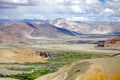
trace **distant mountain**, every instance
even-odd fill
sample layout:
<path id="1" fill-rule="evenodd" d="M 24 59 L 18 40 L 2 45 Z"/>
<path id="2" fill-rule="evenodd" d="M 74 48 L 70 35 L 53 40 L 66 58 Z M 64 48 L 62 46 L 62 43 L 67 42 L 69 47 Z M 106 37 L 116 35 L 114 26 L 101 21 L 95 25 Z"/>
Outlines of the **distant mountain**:
<path id="1" fill-rule="evenodd" d="M 32 24 L 37 27 L 37 29 L 33 29 L 35 30 L 30 34 L 33 36 L 40 37 L 38 36 L 49 37 L 53 38 L 56 37 L 69 36 L 73 36 L 77 35 L 73 32 L 69 30 L 61 28 L 56 27 L 53 25 L 47 23 L 43 23 L 37 24 L 39 23 L 35 24 L 37 23 Z"/>
<path id="2" fill-rule="evenodd" d="M 57 38 L 65 36 L 78 36 L 82 34 L 88 34 L 86 35 L 91 34 L 89 35 L 93 34 L 98 35 L 96 34 L 111 35 L 120 35 L 120 24 L 118 23 L 98 23 L 100 22 L 96 23 L 91 23 L 83 22 L 77 23 L 79 22 L 70 21 L 66 19 L 62 18 L 59 18 L 55 20 L 40 21 L 42 20 L 28 20 L 26 19 L 22 21 L 17 20 L 13 21 L 6 20 L 6 19 L 1 21 L 0 24 L 0 42 L 18 41 L 20 42 L 25 41 L 29 39 L 38 39 L 43 37 L 44 38 Z"/>
<path id="3" fill-rule="evenodd" d="M 65 29 L 56 27 L 47 23 L 39 23 L 39 25 L 37 21 L 37 23 L 33 22 L 35 23 L 23 22 L 17 22 L 15 23 L 8 23 L 2 24 L 2 26 L 0 28 L 0 41 L 2 42 L 17 41 L 21 42 L 22 41 L 26 41 L 28 39 L 32 39 L 30 38 L 35 39 L 37 39 L 41 37 L 48 38 L 56 38 L 66 36 L 76 36 L 77 34 L 78 33 Z"/>
<path id="4" fill-rule="evenodd" d="M 120 24 L 115 22 L 115 24 L 113 21 L 112 23 L 108 22 L 110 23 L 106 22 L 108 23 L 102 22 L 104 23 L 100 22 L 93 22 L 91 23 L 87 22 L 83 22 L 77 23 L 79 22 L 70 21 L 66 19 L 62 18 L 59 18 L 55 20 L 48 20 L 47 23 L 54 25 L 57 27 L 66 29 L 78 32 L 78 33 L 87 34 L 107 34 L 111 33 L 120 32 Z"/>
<path id="5" fill-rule="evenodd" d="M 105 34 L 116 35 L 120 35 L 120 34 L 118 34 L 120 31 L 120 23 L 118 22 L 96 22 L 98 21 L 94 22 L 79 22 L 81 21 L 77 22 L 72 21 L 62 18 L 57 18 L 59 19 L 51 20 L 47 20 L 47 21 L 35 19 L 30 19 L 16 20 L 2 19 L 0 19 L 0 26 L 4 24 L 2 23 L 12 24 L 10 23 L 24 22 L 39 24 L 39 23 L 50 24 L 53 26 L 60 28 L 66 29 L 72 31 L 76 33 L 76 31 L 78 35 L 78 33 L 81 34 Z"/>
<path id="6" fill-rule="evenodd" d="M 25 22 L 17 22 L 19 23 L 6 24 L 6 23 L 2 25 L 4 26 L 0 27 L 0 41 L 3 42 L 11 42 L 20 41 L 18 42 L 22 41 L 26 41 L 26 39 L 25 34 L 31 32 L 32 30 L 32 28 L 28 26 Z"/>
<path id="7" fill-rule="evenodd" d="M 70 21 L 66 19 L 62 18 L 57 18 L 59 19 L 52 20 L 48 20 L 47 23 L 51 24 L 57 27 L 66 29 L 74 31 L 79 31 L 79 24 L 72 21 Z"/>
<path id="8" fill-rule="evenodd" d="M 45 20 L 33 19 L 0 19 L 0 23 L 9 23 L 22 22 L 44 22 Z"/>
<path id="9" fill-rule="evenodd" d="M 0 23 L 3 23 L 11 21 L 8 19 L 0 19 Z"/>
<path id="10" fill-rule="evenodd" d="M 19 21 L 28 22 L 44 22 L 45 20 L 33 19 L 24 19 Z"/>

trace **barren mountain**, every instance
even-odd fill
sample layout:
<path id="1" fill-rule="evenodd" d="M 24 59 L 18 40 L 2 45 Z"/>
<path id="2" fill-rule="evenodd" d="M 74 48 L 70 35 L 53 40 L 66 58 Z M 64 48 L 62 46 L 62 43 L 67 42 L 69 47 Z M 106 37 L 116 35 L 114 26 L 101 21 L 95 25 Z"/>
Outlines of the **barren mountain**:
<path id="1" fill-rule="evenodd" d="M 112 24 L 98 23 L 87 23 L 83 22 L 79 23 L 67 20 L 62 18 L 59 18 L 55 20 L 49 20 L 45 22 L 11 22 L 1 23 L 0 26 L 0 42 L 24 42 L 28 40 L 29 39 L 38 39 L 42 37 L 43 38 L 56 38 L 66 36 L 74 36 L 82 34 L 80 33 L 85 34 L 118 34 L 119 36 L 120 32 L 120 25 L 116 23 Z"/>
<path id="2" fill-rule="evenodd" d="M 20 22 L 18 23 L 8 24 L 1 27 L 0 30 L 0 38 L 1 42 L 7 42 L 20 41 L 25 41 L 26 39 L 25 34 L 31 32 L 32 31 L 32 27 L 28 27 L 30 26 L 28 25 L 24 22 Z"/>
<path id="3" fill-rule="evenodd" d="M 38 29 L 34 29 L 34 30 L 31 34 L 32 36 L 36 36 L 40 37 L 38 36 L 49 37 L 56 37 L 69 36 L 73 36 L 78 35 L 76 33 L 69 30 L 63 28 L 59 28 L 53 25 L 47 23 L 43 23 L 37 24 L 34 23 L 34 24 L 37 28 Z"/>
<path id="4" fill-rule="evenodd" d="M 6 23 L 2 24 L 2 26 L 0 28 L 0 41 L 3 42 L 11 42 L 15 41 L 13 42 L 17 41 L 20 42 L 24 41 L 23 42 L 27 40 L 29 38 L 34 38 L 38 37 L 36 38 L 42 37 L 46 37 L 55 38 L 65 36 L 75 36 L 76 34 L 76 33 L 66 29 L 56 27 L 52 25 L 45 23 L 38 24 L 34 23 L 22 22 L 17 22 L 15 23 L 8 23 L 10 24 Z"/>
<path id="5" fill-rule="evenodd" d="M 48 20 L 47 22 L 61 28 L 65 28 L 66 29 L 71 30 L 84 34 L 106 34 L 110 33 L 113 34 L 114 33 L 115 35 L 115 32 L 120 32 L 120 24 L 114 23 L 110 24 L 112 23 L 96 22 L 97 23 L 93 22 L 89 23 L 90 22 L 82 22 L 78 23 L 73 21 L 70 21 L 66 19 L 62 18 L 59 18 L 55 20 Z"/>
<path id="6" fill-rule="evenodd" d="M 79 24 L 76 23 L 72 21 L 62 18 L 57 18 L 59 19 L 56 19 L 52 21 L 53 20 L 49 20 L 46 22 L 54 25 L 57 27 L 62 28 L 63 28 L 76 31 L 80 31 L 77 29 L 79 28 Z"/>
<path id="7" fill-rule="evenodd" d="M 57 18 L 59 19 L 52 20 L 48 20 L 47 23 L 54 25 L 57 27 L 66 29 L 79 32 L 79 28 L 84 28 L 84 26 L 79 26 L 79 24 L 69 20 L 62 18 Z"/>

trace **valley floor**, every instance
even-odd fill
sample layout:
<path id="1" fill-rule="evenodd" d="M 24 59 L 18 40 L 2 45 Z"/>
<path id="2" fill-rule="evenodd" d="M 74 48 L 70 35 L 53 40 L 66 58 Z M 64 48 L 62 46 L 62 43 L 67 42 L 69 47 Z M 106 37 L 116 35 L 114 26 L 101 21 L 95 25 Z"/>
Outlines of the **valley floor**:
<path id="1" fill-rule="evenodd" d="M 90 59 L 91 62 L 91 59 L 98 60 L 99 63 L 99 59 L 97 58 L 103 58 L 103 60 L 107 61 L 107 60 L 109 61 L 109 58 L 119 56 L 120 48 L 98 48 L 94 46 L 100 41 L 106 40 L 108 38 L 74 38 L 68 37 L 70 38 L 52 39 L 45 39 L 31 40 L 31 42 L 29 43 L 18 43 L 14 44 L 10 43 L 1 44 L 0 47 L 0 75 L 1 79 L 0 80 L 12 80 L 9 78 L 12 78 L 20 80 L 33 80 L 37 78 L 39 79 L 36 80 L 48 80 L 46 77 L 49 76 L 49 75 L 45 76 L 45 77 L 43 75 L 49 74 L 49 73 L 53 73 L 54 74 L 50 74 L 50 75 L 54 76 L 57 74 L 58 77 L 55 78 L 55 77 L 49 79 L 49 80 L 64 80 L 60 76 L 62 76 L 62 75 L 58 75 L 60 67 L 61 68 L 63 68 L 64 72 L 69 71 L 64 67 L 67 66 L 71 66 L 73 62 L 74 63 Z M 38 55 L 38 53 L 36 56 L 36 51 L 39 52 L 39 51 L 44 52 L 48 52 L 50 53 L 52 57 L 48 58 L 44 58 Z M 75 78 L 77 79 L 73 79 L 74 80 L 81 80 L 79 76 Z M 66 78 L 64 79 L 67 80 L 73 80 L 71 79 L 75 77 L 74 76 L 70 79 Z M 118 63 L 113 63 L 117 66 Z M 106 63 L 104 64 L 108 63 L 110 62 L 104 62 Z M 96 65 L 101 65 L 101 63 Z M 70 73 L 69 75 L 74 75 L 72 74 Z M 79 74 L 79 71 L 75 72 L 77 73 L 78 72 Z M 87 75 L 89 72 L 85 74 Z M 112 79 L 110 80 L 114 80 L 116 79 Z M 119 62 L 118 60 L 115 61 Z M 52 72 L 56 72 L 57 73 L 54 73 Z M 65 74 L 67 73 L 63 74 L 64 75 L 67 75 Z M 43 77 L 42 77 L 39 76 L 43 76 Z M 81 62 L 80 64 L 82 64 Z M 106 65 L 105 67 L 107 67 Z M 93 68 L 92 70 L 94 70 Z M 88 80 L 90 80 L 89 78 Z M 100 80 L 102 80 L 101 78 Z M 66 76 L 63 76 L 64 77 Z"/>

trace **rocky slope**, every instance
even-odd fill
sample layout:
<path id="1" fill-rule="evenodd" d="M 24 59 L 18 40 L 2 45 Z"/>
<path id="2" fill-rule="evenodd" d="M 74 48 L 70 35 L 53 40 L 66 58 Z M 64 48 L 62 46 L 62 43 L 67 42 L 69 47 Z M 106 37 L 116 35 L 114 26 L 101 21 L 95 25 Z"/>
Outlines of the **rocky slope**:
<path id="1" fill-rule="evenodd" d="M 105 41 L 98 44 L 97 47 L 101 47 L 114 48 L 120 48 L 120 37 L 113 37 L 115 38 L 111 38 Z"/>
<path id="2" fill-rule="evenodd" d="M 104 23 L 87 23 L 83 22 L 79 23 L 67 20 L 68 19 L 59 18 L 55 20 L 49 20 L 45 22 L 10 22 L 0 23 L 0 42 L 27 42 L 28 39 L 32 39 L 47 38 L 57 38 L 67 36 L 77 36 L 81 34 L 112 34 L 116 35 L 115 34 L 119 35 L 120 33 L 120 24 L 115 23 L 113 24 L 108 23 L 110 24 Z"/>
<path id="3" fill-rule="evenodd" d="M 62 18 L 59 18 L 55 20 L 50 20 L 52 21 L 48 20 L 47 22 L 61 28 L 65 28 L 66 29 L 71 30 L 84 34 L 109 34 L 107 33 L 115 34 L 116 32 L 120 32 L 120 24 L 116 23 L 106 23 L 102 22 L 104 23 L 100 22 L 95 22 L 97 23 L 93 22 L 89 23 L 91 22 L 82 22 L 78 23 L 73 21 L 70 21 L 66 19 Z"/>
<path id="4" fill-rule="evenodd" d="M 24 42 L 28 39 L 31 38 L 33 39 L 41 37 L 48 38 L 55 38 L 65 36 L 74 36 L 77 34 L 69 30 L 61 28 L 56 27 L 52 25 L 45 23 L 36 24 L 36 23 L 21 22 L 17 22 L 15 23 L 6 23 L 2 24 L 2 26 L 0 28 L 0 42 L 16 42 L 14 41 L 19 42 Z"/>
<path id="5" fill-rule="evenodd" d="M 120 63 L 119 65 L 120 60 L 120 56 L 116 56 L 116 57 L 109 58 L 93 59 L 81 61 L 77 63 L 75 63 L 69 66 L 65 67 L 54 73 L 48 74 L 48 75 L 37 78 L 36 80 L 120 80 Z"/>
<path id="6" fill-rule="evenodd" d="M 46 52 L 43 52 L 31 49 L 25 48 L 11 49 L 6 49 L 8 48 L 4 49 L 6 48 L 0 48 L 0 61 L 1 63 L 5 63 L 8 62 L 6 63 L 11 62 L 46 62 L 47 60 L 45 59 L 51 57 L 49 56 L 51 55 Z"/>

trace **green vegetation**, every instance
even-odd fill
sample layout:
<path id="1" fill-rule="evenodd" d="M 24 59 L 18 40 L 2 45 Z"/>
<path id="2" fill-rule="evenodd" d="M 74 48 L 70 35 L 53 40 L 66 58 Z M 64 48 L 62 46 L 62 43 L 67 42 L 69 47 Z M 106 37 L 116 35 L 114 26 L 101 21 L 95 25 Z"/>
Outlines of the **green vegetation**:
<path id="1" fill-rule="evenodd" d="M 16 67 L 7 68 L 10 70 L 21 71 L 29 71 L 34 68 L 31 67 L 23 68 Z"/>
<path id="2" fill-rule="evenodd" d="M 9 70 L 14 70 L 19 71 L 17 70 L 22 71 L 27 71 L 30 73 L 25 73 L 16 75 L 4 76 L 7 77 L 15 78 L 21 80 L 33 80 L 38 77 L 43 75 L 51 73 L 56 71 L 62 67 L 72 63 L 75 62 L 79 61 L 83 59 L 97 58 L 104 57 L 103 55 L 94 54 L 80 53 L 70 53 L 68 52 L 56 53 L 55 52 L 53 53 L 52 54 L 53 57 L 47 60 L 49 61 L 45 63 L 27 63 L 29 62 L 25 63 L 19 63 L 19 65 L 29 66 L 27 67 L 29 68 L 18 68 L 20 67 L 16 68 L 14 67 Z"/>
<path id="3" fill-rule="evenodd" d="M 39 76 L 40 76 L 50 73 L 55 72 L 51 70 L 37 70 L 35 71 L 34 72 L 29 74 L 25 74 L 13 75 L 8 76 L 8 77 L 15 78 L 21 80 L 33 80 Z"/>

